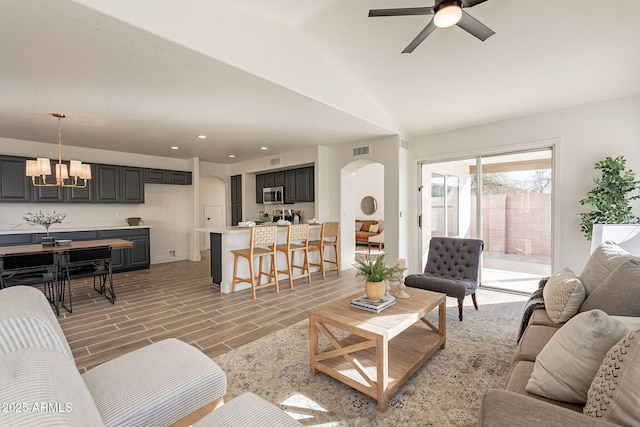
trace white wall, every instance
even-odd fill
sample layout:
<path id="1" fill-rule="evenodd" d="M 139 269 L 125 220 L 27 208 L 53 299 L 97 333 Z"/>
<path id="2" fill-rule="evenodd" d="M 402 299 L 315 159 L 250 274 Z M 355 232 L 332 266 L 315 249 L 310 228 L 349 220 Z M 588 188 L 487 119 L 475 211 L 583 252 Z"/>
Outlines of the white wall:
<path id="1" fill-rule="evenodd" d="M 421 160 L 439 161 L 469 155 L 499 153 L 521 148 L 556 145 L 554 154 L 557 166 L 554 190 L 556 194 L 554 210 L 554 271 L 565 266 L 571 267 L 577 274 L 581 271 L 590 253 L 590 243 L 582 235 L 579 228 L 580 219 L 578 213 L 588 211 L 586 207 L 580 206 L 578 202 L 594 186 L 593 179 L 598 176 L 592 165 L 607 156 L 614 157 L 623 154 L 627 159 L 627 167 L 640 173 L 640 158 L 639 154 L 640 140 L 640 95 L 615 100 L 585 105 L 543 114 L 427 136 L 411 140 L 411 156 L 406 168 L 415 168 L 416 163 Z M 417 244 L 414 240 L 411 244 L 412 259 L 417 257 Z M 417 207 L 415 202 L 411 208 L 417 216 Z"/>
<path id="2" fill-rule="evenodd" d="M 400 252 L 400 243 L 404 244 L 404 236 L 400 236 L 399 231 L 402 222 L 399 213 L 405 202 L 404 188 L 398 189 L 403 183 L 401 179 L 404 175 L 400 172 L 401 166 L 399 160 L 404 150 L 399 150 L 399 140 L 397 136 L 358 141 L 352 143 L 333 146 L 319 147 L 319 160 L 316 170 L 316 177 L 321 183 L 316 199 L 316 204 L 320 221 L 338 221 L 342 222 L 341 231 L 341 255 L 343 268 L 350 268 L 346 263 L 350 261 L 349 254 L 353 254 L 355 241 L 354 221 L 355 217 L 353 198 L 347 198 L 343 194 L 356 194 L 347 187 L 355 184 L 355 172 L 367 163 L 376 162 L 384 166 L 384 184 L 385 204 L 384 208 L 385 228 L 385 250 L 388 260 L 395 260 Z M 360 146 L 370 145 L 370 154 L 354 157 L 352 149 Z"/>
<path id="3" fill-rule="evenodd" d="M 362 167 L 355 172 L 355 193 L 353 198 L 354 210 L 357 219 L 361 219 L 384 220 L 384 166 L 379 163 L 373 163 Z M 377 202 L 377 211 L 371 215 L 367 215 L 362 212 L 360 205 L 362 199 L 367 196 L 371 196 L 375 198 Z"/>

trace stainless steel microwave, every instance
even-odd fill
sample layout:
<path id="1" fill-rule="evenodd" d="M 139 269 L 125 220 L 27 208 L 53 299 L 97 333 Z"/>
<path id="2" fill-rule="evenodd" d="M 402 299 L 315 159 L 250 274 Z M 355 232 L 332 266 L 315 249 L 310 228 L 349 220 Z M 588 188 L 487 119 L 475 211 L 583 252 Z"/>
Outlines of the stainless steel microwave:
<path id="1" fill-rule="evenodd" d="M 284 190 L 282 186 L 277 187 L 269 187 L 263 188 L 263 204 L 283 204 L 283 196 Z"/>

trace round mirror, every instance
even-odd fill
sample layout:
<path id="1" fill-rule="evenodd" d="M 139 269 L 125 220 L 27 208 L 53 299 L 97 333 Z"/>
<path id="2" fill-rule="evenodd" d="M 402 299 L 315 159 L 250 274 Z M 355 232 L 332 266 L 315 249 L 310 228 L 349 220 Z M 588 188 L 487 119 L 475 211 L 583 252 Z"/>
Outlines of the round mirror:
<path id="1" fill-rule="evenodd" d="M 366 215 L 373 215 L 377 210 L 377 202 L 375 198 L 371 196 L 365 196 L 361 201 L 360 207 L 361 207 L 362 212 Z"/>

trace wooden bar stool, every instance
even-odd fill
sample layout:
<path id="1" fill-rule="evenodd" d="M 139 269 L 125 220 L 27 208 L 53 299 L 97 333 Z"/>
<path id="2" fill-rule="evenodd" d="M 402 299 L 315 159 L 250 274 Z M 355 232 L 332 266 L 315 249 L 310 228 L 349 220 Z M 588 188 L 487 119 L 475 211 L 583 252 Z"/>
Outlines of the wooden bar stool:
<path id="1" fill-rule="evenodd" d="M 320 259 L 318 264 L 310 263 L 311 266 L 319 266 L 324 280 L 326 277 L 326 272 L 336 270 L 339 277 L 340 275 L 339 237 L 340 231 L 340 222 L 324 222 L 321 227 L 320 239 L 309 241 L 309 252 L 319 251 Z M 335 252 L 335 261 L 331 260 L 325 258 L 326 247 L 333 247 Z M 331 264 L 335 265 L 332 267 L 325 267 L 325 263 Z"/>
<path id="2" fill-rule="evenodd" d="M 258 226 L 251 228 L 250 235 L 249 248 L 243 249 L 231 250 L 234 256 L 234 266 L 232 286 L 232 292 L 235 292 L 236 283 L 251 283 L 253 299 L 256 299 L 256 290 L 271 286 L 275 286 L 276 292 L 279 292 L 276 267 L 276 252 L 277 226 Z M 247 259 L 249 266 L 249 278 L 244 278 L 238 277 L 237 273 L 238 261 L 240 257 Z M 263 258 L 266 256 L 271 256 L 270 263 L 269 272 L 263 272 Z M 254 273 L 254 259 L 259 257 L 259 268 L 257 274 Z M 261 283 L 263 276 L 267 276 L 268 283 Z"/>
<path id="3" fill-rule="evenodd" d="M 290 288 L 293 289 L 293 280 L 303 277 L 307 277 L 308 283 L 311 283 L 310 267 L 308 259 L 309 241 L 308 237 L 309 231 L 309 224 L 293 224 L 288 227 L 287 236 L 287 240 L 285 244 L 276 245 L 276 251 L 284 253 L 286 258 L 287 266 L 287 270 L 278 270 L 278 273 L 285 274 L 289 277 Z M 303 252 L 303 261 L 302 265 L 296 265 L 294 261 L 296 252 Z M 293 274 L 295 268 L 301 269 L 301 274 L 295 277 Z"/>

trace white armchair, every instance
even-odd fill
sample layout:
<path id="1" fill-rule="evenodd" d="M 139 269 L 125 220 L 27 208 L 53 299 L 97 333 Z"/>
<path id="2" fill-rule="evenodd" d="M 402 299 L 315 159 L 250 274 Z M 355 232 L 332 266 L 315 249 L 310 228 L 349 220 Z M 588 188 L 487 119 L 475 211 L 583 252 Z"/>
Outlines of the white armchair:
<path id="1" fill-rule="evenodd" d="M 373 243 L 377 243 L 378 245 L 379 250 L 382 250 L 384 247 L 384 230 L 377 235 L 373 236 L 372 236 L 368 238 L 368 243 L 369 253 L 371 250 L 371 244 Z"/>

